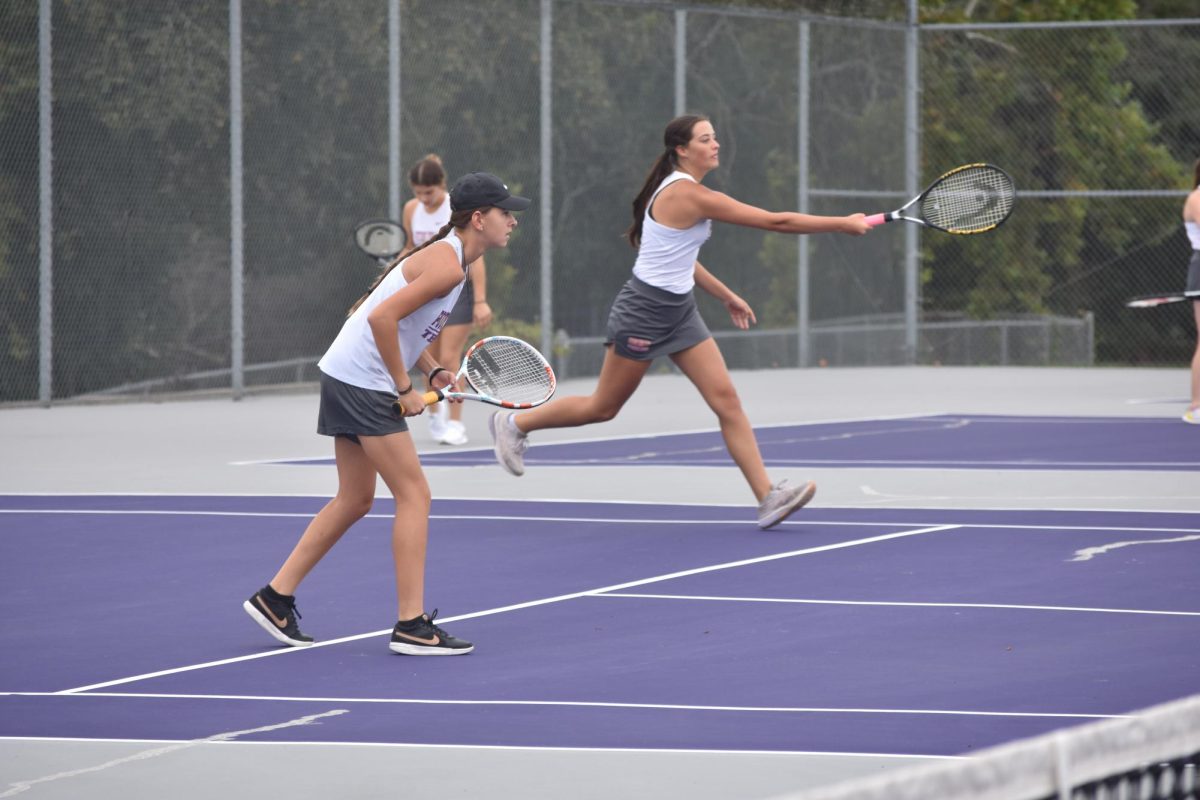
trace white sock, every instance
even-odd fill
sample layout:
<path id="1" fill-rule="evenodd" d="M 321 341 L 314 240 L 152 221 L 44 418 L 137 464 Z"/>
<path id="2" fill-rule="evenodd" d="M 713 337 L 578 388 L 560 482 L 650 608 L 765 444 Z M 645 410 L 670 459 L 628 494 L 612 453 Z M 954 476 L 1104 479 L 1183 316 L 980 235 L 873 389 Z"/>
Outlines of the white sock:
<path id="1" fill-rule="evenodd" d="M 515 418 L 515 413 L 513 413 L 508 415 L 507 420 L 513 431 L 515 431 L 518 435 L 523 436 L 527 435 L 516 425 Z"/>

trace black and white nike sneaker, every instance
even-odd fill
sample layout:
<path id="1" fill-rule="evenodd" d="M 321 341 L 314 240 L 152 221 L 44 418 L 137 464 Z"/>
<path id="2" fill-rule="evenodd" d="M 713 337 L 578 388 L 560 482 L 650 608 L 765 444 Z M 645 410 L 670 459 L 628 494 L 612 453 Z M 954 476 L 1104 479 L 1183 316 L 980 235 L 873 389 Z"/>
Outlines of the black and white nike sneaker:
<path id="1" fill-rule="evenodd" d="M 294 647 L 312 646 L 313 638 L 302 633 L 298 628 L 297 619 L 301 616 L 296 607 L 294 596 L 278 594 L 269 584 L 243 603 L 244 610 L 265 630 L 279 642 Z"/>
<path id="2" fill-rule="evenodd" d="M 394 652 L 407 655 L 461 655 L 473 652 L 473 643 L 453 637 L 434 623 L 438 612 L 436 608 L 431 614 L 425 614 L 413 619 L 399 621 L 394 628 L 391 636 L 390 649 Z"/>

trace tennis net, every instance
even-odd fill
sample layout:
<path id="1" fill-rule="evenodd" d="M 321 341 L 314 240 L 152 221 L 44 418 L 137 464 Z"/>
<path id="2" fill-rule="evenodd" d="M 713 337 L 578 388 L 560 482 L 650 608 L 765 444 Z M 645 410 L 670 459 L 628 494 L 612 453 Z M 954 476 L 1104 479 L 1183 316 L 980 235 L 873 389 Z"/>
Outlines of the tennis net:
<path id="1" fill-rule="evenodd" d="M 1097 722 L 987 749 L 968 760 L 936 763 L 781 796 L 773 800 L 991 800 L 1195 800 L 1200 799 L 1200 694 L 1145 710 L 1129 716 Z"/>

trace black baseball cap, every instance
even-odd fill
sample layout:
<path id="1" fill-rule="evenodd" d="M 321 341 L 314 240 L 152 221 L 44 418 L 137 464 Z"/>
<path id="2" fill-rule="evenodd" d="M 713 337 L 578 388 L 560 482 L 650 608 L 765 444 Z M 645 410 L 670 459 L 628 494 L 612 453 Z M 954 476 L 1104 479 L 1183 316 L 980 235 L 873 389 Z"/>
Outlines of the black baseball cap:
<path id="1" fill-rule="evenodd" d="M 484 172 L 469 173 L 458 179 L 450 191 L 451 210 L 456 211 L 492 206 L 511 211 L 520 211 L 530 207 L 531 200 L 511 194 L 505 184 L 497 176 Z"/>

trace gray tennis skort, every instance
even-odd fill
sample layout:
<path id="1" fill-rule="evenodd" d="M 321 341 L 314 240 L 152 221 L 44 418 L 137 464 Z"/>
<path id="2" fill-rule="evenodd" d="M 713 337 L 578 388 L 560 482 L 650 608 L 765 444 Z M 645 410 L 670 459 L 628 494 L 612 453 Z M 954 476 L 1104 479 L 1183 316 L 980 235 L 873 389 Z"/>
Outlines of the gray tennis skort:
<path id="1" fill-rule="evenodd" d="M 1196 291 L 1200 291 L 1200 250 L 1194 250 L 1189 265 L 1186 287 L 1186 291 L 1191 292 Z M 1200 302 L 1200 298 L 1196 298 L 1193 302 Z"/>
<path id="2" fill-rule="evenodd" d="M 360 435 L 378 436 L 407 431 L 408 425 L 405 418 L 392 406 L 397 397 L 392 393 L 362 388 L 348 384 L 322 373 L 320 379 L 320 399 L 317 432 L 322 435 L 348 438 L 358 444 Z"/>
<path id="3" fill-rule="evenodd" d="M 618 356 L 637 361 L 650 361 L 660 356 L 678 353 L 712 337 L 700 314 L 693 293 L 677 294 L 650 285 L 633 276 L 623 286 L 613 303 L 608 320 L 605 344 L 613 346 Z"/>

